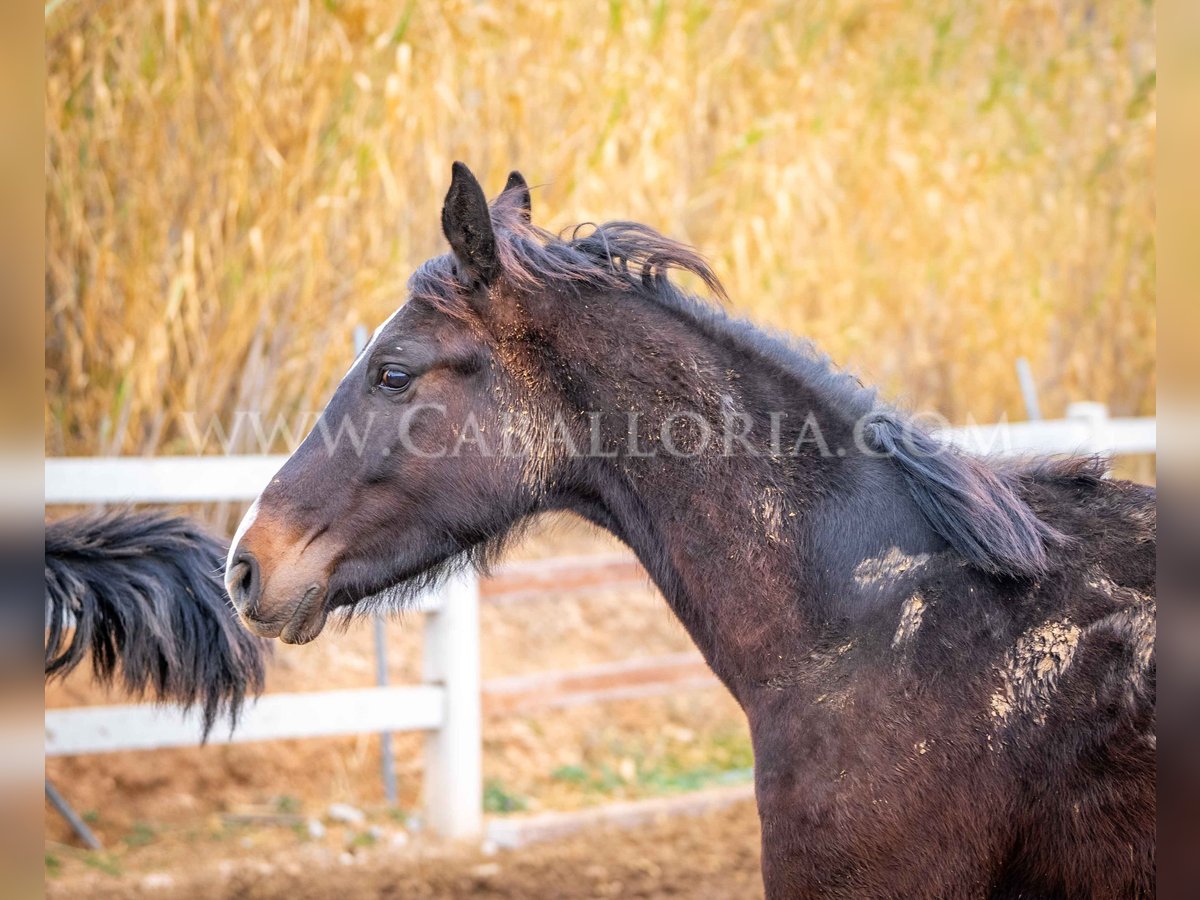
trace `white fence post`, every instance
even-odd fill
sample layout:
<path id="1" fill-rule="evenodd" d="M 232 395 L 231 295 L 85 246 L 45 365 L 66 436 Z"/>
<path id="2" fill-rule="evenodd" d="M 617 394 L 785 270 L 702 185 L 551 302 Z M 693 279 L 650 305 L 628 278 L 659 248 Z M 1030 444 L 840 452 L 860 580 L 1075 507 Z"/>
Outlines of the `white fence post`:
<path id="1" fill-rule="evenodd" d="M 1097 430 L 1106 424 L 1109 418 L 1107 405 L 1101 402 L 1089 401 L 1079 401 L 1068 404 L 1066 410 L 1066 418 L 1070 420 L 1082 420 L 1087 422 L 1092 426 L 1093 430 Z"/>
<path id="2" fill-rule="evenodd" d="M 1066 420 L 1084 425 L 1087 431 L 1087 441 L 1089 446 L 1102 446 L 1112 441 L 1111 430 L 1109 426 L 1110 419 L 1107 405 L 1101 402 L 1089 401 L 1076 401 L 1068 404 L 1066 408 Z"/>
<path id="3" fill-rule="evenodd" d="M 423 664 L 424 680 L 443 688 L 445 707 L 442 727 L 426 736 L 424 798 L 426 820 L 435 833 L 453 839 L 477 838 L 482 832 L 482 746 L 478 576 L 472 569 L 449 581 L 443 591 L 443 601 L 437 610 L 426 614 L 424 633 Z"/>

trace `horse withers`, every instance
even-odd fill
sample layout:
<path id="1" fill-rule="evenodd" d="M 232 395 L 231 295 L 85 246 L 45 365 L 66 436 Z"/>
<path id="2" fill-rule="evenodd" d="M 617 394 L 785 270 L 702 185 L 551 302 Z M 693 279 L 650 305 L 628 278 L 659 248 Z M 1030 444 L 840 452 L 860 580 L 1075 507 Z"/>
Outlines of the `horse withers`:
<path id="1" fill-rule="evenodd" d="M 452 252 L 425 262 L 410 278 L 408 299 L 377 331 L 336 390 L 320 421 L 247 513 L 230 550 L 225 582 L 245 624 L 256 633 L 298 643 L 317 638 L 331 613 L 403 602 L 456 567 L 486 563 L 536 513 L 569 509 L 630 545 L 709 663 L 746 712 L 752 735 L 766 887 L 769 897 L 1144 897 L 1155 892 L 1155 491 L 1110 478 L 1094 459 L 1042 460 L 1003 466 L 950 450 L 806 345 L 766 333 L 675 287 L 666 273 L 680 269 L 723 297 L 713 270 L 692 250 L 641 225 L 619 221 L 559 238 L 531 224 L 529 188 L 516 172 L 491 206 L 467 167 L 456 163 L 441 219 Z"/>

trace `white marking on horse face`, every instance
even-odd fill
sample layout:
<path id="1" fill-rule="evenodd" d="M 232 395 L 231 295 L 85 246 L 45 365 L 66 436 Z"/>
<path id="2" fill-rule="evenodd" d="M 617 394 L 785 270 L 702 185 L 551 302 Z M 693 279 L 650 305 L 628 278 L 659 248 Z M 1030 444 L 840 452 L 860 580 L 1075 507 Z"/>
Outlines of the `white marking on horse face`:
<path id="1" fill-rule="evenodd" d="M 895 579 L 923 566 L 931 559 L 930 554 L 924 553 L 912 555 L 905 554 L 899 547 L 891 547 L 883 556 L 866 558 L 856 566 L 853 575 L 858 587 L 869 587 L 884 581 Z"/>
<path id="2" fill-rule="evenodd" d="M 253 502 L 243 517 L 232 540 L 227 556 L 225 575 L 228 582 L 231 562 L 235 555 L 238 547 L 247 532 L 253 525 L 257 517 L 261 497 L 261 493 Z"/>
<path id="3" fill-rule="evenodd" d="M 371 337 L 362 350 L 355 358 L 341 380 L 343 382 L 347 378 L 357 365 L 360 360 L 368 353 L 378 340 L 382 333 L 386 328 L 395 318 L 403 308 L 403 303 L 382 323 L 376 328 Z"/>

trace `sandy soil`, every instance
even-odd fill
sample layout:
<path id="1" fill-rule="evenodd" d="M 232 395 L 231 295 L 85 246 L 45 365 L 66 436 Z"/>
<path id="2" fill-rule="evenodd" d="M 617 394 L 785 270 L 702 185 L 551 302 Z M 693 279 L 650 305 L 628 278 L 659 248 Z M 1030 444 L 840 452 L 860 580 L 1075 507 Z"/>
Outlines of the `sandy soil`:
<path id="1" fill-rule="evenodd" d="M 414 844 L 400 848 L 389 846 L 334 852 L 323 846 L 295 847 L 215 862 L 198 853 L 177 861 L 168 871 L 150 872 L 136 878 L 118 879 L 98 871 L 48 882 L 47 898 L 85 897 L 106 900 L 121 898 L 285 898 L 297 900 L 332 898 L 448 898 L 471 897 L 520 898 L 710 898 L 728 900 L 761 896 L 757 818 L 752 804 L 748 802 L 697 817 L 676 817 L 634 830 L 602 829 L 516 850 L 487 853 L 477 849 Z"/>

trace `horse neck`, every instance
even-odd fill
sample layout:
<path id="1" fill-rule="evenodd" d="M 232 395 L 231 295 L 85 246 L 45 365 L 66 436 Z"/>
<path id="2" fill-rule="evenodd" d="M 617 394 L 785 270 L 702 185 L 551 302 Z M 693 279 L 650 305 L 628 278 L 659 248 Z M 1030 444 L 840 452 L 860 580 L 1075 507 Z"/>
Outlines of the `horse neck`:
<path id="1" fill-rule="evenodd" d="M 800 647 L 813 633 L 796 592 L 802 579 L 799 555 L 762 531 L 747 540 L 746 533 L 754 512 L 738 510 L 739 497 L 710 485 L 684 484 L 666 467 L 646 466 L 641 477 L 631 478 L 612 469 L 591 480 L 596 494 L 570 508 L 616 535 L 633 550 L 710 665 L 738 697 L 742 685 L 768 677 L 761 669 L 763 656 L 779 646 Z"/>
<path id="2" fill-rule="evenodd" d="M 831 449 L 849 444 L 853 422 L 819 386 L 724 346 L 707 344 L 680 348 L 667 364 L 683 363 L 694 372 L 737 373 L 734 399 L 727 382 L 703 381 L 690 386 L 698 400 L 689 408 L 711 421 L 717 408 L 731 405 L 755 419 L 760 454 L 727 453 L 719 438 L 707 453 L 686 457 L 660 452 L 645 456 L 625 453 L 615 459 L 587 457 L 566 478 L 566 507 L 614 533 L 632 548 L 711 666 L 737 696 L 766 680 L 818 640 L 820 561 L 811 532 L 837 495 L 856 488 L 858 469 L 878 461 L 823 455 L 815 444 L 783 460 L 768 453 L 765 427 L 772 412 L 785 414 L 780 443 L 790 449 L 805 418 L 814 417 Z M 629 445 L 624 410 L 638 410 L 651 436 L 663 415 L 660 385 L 672 383 L 642 370 L 637 378 L 624 378 L 609 389 L 593 384 L 588 396 L 612 422 L 611 443 Z"/>

